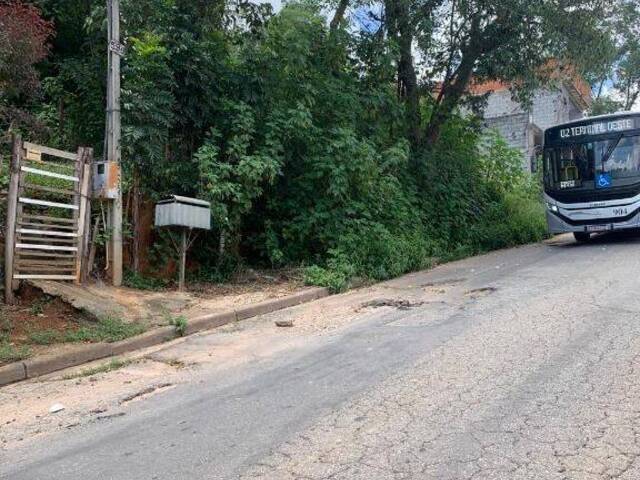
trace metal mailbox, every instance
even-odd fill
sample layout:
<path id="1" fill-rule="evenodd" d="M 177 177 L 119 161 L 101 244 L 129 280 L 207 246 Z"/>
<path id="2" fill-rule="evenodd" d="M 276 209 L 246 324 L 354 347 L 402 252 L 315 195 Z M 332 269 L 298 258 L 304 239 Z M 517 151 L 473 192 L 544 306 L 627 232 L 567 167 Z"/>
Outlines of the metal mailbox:
<path id="1" fill-rule="evenodd" d="M 211 228 L 211 221 L 210 202 L 198 199 L 173 195 L 169 198 L 161 201 L 156 204 L 155 215 L 155 227 L 169 227 L 173 226 L 178 227 L 192 228 L 210 230 Z"/>

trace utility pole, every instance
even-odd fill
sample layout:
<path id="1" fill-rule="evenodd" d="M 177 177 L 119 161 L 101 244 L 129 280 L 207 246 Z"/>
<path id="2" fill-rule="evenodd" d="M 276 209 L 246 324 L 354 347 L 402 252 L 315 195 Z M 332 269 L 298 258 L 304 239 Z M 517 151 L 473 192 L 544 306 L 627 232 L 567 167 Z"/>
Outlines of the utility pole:
<path id="1" fill-rule="evenodd" d="M 109 40 L 108 51 L 108 72 L 107 97 L 107 147 L 106 151 L 107 161 L 112 162 L 118 165 L 117 193 L 111 209 L 112 246 L 111 250 L 112 274 L 113 285 L 119 287 L 122 283 L 123 264 L 122 245 L 122 223 L 123 219 L 121 179 L 121 127 L 120 96 L 121 89 L 120 82 L 120 63 L 121 57 L 124 53 L 124 49 L 120 41 L 120 0 L 107 0 Z"/>

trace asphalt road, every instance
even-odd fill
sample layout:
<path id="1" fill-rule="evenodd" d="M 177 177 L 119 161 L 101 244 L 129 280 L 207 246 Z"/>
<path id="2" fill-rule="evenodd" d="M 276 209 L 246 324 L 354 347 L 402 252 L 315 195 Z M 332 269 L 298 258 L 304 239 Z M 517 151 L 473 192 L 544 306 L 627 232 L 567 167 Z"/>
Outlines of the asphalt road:
<path id="1" fill-rule="evenodd" d="M 37 441 L 0 459 L 0 478 L 13 480 L 98 479 L 437 479 L 640 479 L 640 254 L 640 236 L 605 236 L 586 246 L 562 241 L 555 245 L 536 245 L 469 259 L 395 281 L 388 290 L 411 304 L 371 307 L 354 322 L 327 335 L 310 336 L 306 342 L 273 355 L 268 361 L 242 364 L 236 368 L 201 373 L 197 380 L 131 405 L 128 414 Z M 434 291 L 443 295 L 434 301 Z"/>

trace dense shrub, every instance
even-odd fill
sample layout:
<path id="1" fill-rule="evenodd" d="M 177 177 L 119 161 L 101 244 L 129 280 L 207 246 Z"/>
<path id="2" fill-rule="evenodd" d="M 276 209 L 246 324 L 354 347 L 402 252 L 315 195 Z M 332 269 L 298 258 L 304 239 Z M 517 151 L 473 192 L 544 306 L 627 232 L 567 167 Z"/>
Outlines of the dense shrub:
<path id="1" fill-rule="evenodd" d="M 305 281 L 340 291 L 355 277 L 382 280 L 431 265 L 435 261 L 541 239 L 545 228 L 536 181 L 523 172 L 521 155 L 494 134 L 482 135 L 474 119 L 453 118 L 443 127 L 438 143 L 426 146 L 407 133 L 425 125 L 408 125 L 405 100 L 399 87 L 396 48 L 387 36 L 366 30 L 329 30 L 321 1 L 290 2 L 274 15 L 268 5 L 251 2 L 178 2 L 158 0 L 122 0 L 123 32 L 128 46 L 123 65 L 123 173 L 127 213 L 134 211 L 133 202 L 140 198 L 155 199 L 171 193 L 205 198 L 212 203 L 213 231 L 198 238 L 190 253 L 193 277 L 209 281 L 225 281 L 245 263 L 263 266 L 308 265 Z M 79 144 L 92 145 L 100 158 L 104 130 L 105 24 L 103 3 L 91 0 L 88 12 L 71 2 L 42 1 L 43 13 L 54 18 L 57 30 L 46 65 L 41 65 L 42 97 L 31 113 L 48 126 L 52 145 L 73 149 Z M 167 236 L 157 231 L 149 263 L 161 273 L 174 254 Z M 163 284 L 143 275 L 127 274 L 127 283 L 138 288 L 157 288 Z M 425 95 L 421 106 L 427 114 L 430 101 Z"/>
<path id="2" fill-rule="evenodd" d="M 420 195 L 410 188 L 403 189 L 402 201 L 388 196 L 377 197 L 376 206 L 392 215 L 379 215 L 374 221 L 346 221 L 328 250 L 328 259 L 320 271 L 315 267 L 308 271 L 307 281 L 332 287 L 334 283 L 343 285 L 347 283 L 345 271 L 357 276 L 379 280 L 393 277 L 409 271 L 429 266 L 434 260 L 453 259 L 493 249 L 517 245 L 542 239 L 546 230 L 538 180 L 524 171 L 521 152 L 508 147 L 503 139 L 491 132 L 480 133 L 473 120 L 458 118 L 447 125 L 440 142 L 434 149 L 422 153 L 421 167 L 425 172 L 418 181 Z"/>

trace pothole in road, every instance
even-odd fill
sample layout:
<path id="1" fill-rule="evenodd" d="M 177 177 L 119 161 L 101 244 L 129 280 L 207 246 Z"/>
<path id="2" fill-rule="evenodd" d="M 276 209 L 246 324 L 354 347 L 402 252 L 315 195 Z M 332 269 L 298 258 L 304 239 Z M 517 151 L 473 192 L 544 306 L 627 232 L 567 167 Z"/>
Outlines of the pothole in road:
<path id="1" fill-rule="evenodd" d="M 425 302 L 412 302 L 408 300 L 402 299 L 375 299 L 368 302 L 361 304 L 360 308 L 372 308 L 391 307 L 396 308 L 400 310 L 408 310 L 419 306 L 424 305 Z"/>
<path id="2" fill-rule="evenodd" d="M 457 279 L 450 279 L 424 283 L 419 286 L 426 292 L 432 294 L 436 294 L 440 295 L 445 294 L 447 290 L 465 281 L 467 279 L 461 278 Z"/>
<path id="3" fill-rule="evenodd" d="M 465 294 L 467 296 L 474 299 L 483 297 L 493 293 L 498 290 L 497 289 L 496 287 L 480 287 L 482 288 L 478 288 L 467 291 Z"/>
<path id="4" fill-rule="evenodd" d="M 443 287 L 454 286 L 467 280 L 464 278 L 457 278 L 455 279 L 448 279 L 437 281 L 429 282 L 419 285 L 423 288 L 438 287 Z"/>
<path id="5" fill-rule="evenodd" d="M 120 405 L 128 403 L 135 400 L 140 400 L 158 392 L 164 390 L 175 387 L 172 383 L 162 383 L 158 385 L 151 386 L 132 394 L 127 396 L 120 400 Z"/>

